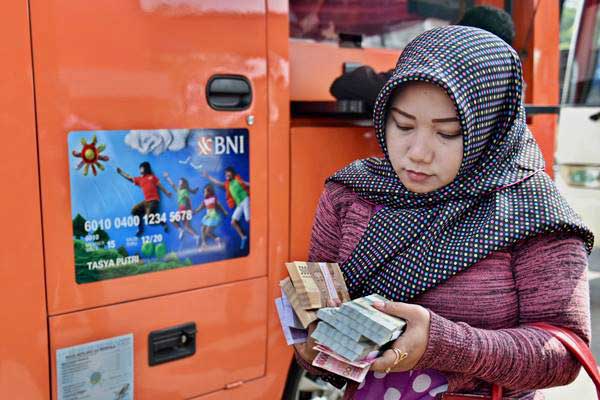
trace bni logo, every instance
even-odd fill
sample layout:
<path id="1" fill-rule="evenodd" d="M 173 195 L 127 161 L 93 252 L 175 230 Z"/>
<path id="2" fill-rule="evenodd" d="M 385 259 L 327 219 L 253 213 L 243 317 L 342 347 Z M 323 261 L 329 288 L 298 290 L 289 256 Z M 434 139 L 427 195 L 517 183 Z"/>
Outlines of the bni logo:
<path id="1" fill-rule="evenodd" d="M 235 154 L 244 154 L 245 150 L 245 137 L 241 135 L 236 136 L 202 136 L 198 138 L 197 143 L 198 150 L 201 155 L 212 155 Z"/>

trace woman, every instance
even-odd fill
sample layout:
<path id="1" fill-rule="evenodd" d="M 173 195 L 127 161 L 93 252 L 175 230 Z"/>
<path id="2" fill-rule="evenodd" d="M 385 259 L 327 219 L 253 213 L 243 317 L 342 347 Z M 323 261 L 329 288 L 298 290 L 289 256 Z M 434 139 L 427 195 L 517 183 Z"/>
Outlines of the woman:
<path id="1" fill-rule="evenodd" d="M 567 384 L 576 377 L 580 365 L 551 334 L 525 324 L 540 321 L 567 327 L 588 342 L 590 333 L 586 250 L 590 252 L 594 238 L 557 191 L 545 172 L 542 154 L 526 126 L 522 97 L 522 72 L 518 56 L 505 42 L 485 31 L 474 28 L 454 26 L 429 30 L 412 41 L 403 51 L 393 75 L 379 94 L 374 113 L 374 124 L 385 158 L 358 160 L 330 177 L 320 200 L 315 219 L 309 260 L 340 262 L 352 297 L 378 293 L 393 301 L 379 305 L 380 310 L 407 319 L 407 331 L 382 356 L 376 360 L 362 385 L 348 384 L 346 399 L 431 399 L 443 392 L 489 394 L 492 382 L 505 388 L 505 397 L 536 399 L 535 389 Z M 309 366 L 315 353 L 311 342 L 296 346 L 298 362 L 315 373 L 324 373 Z"/>
<path id="2" fill-rule="evenodd" d="M 177 197 L 178 210 L 179 216 L 171 222 L 177 227 L 179 240 L 182 240 L 186 231 L 192 236 L 198 245 L 201 238 L 191 225 L 192 207 L 191 196 L 197 193 L 198 188 L 191 188 L 187 179 L 183 177 L 179 179 L 178 185 L 171 179 L 168 172 L 164 172 L 163 175 L 168 183 L 176 193 Z M 187 213 L 189 210 L 189 216 Z"/>

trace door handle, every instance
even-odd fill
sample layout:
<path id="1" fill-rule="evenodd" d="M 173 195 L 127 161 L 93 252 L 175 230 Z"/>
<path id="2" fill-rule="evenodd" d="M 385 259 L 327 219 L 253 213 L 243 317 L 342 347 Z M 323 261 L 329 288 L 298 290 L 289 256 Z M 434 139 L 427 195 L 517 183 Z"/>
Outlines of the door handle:
<path id="1" fill-rule="evenodd" d="M 206 93 L 208 104 L 214 109 L 220 111 L 237 111 L 247 109 L 250 105 L 252 101 L 252 91 L 250 83 L 246 77 L 238 75 L 214 75 L 209 80 L 206 89 Z"/>
<path id="2" fill-rule="evenodd" d="M 193 322 L 157 331 L 153 331 L 149 334 L 148 341 L 149 365 L 152 366 L 190 356 L 196 353 L 196 324 Z"/>
<path id="3" fill-rule="evenodd" d="M 593 114 L 589 117 L 592 121 L 596 121 L 600 120 L 600 112 L 596 112 L 598 113 Z"/>

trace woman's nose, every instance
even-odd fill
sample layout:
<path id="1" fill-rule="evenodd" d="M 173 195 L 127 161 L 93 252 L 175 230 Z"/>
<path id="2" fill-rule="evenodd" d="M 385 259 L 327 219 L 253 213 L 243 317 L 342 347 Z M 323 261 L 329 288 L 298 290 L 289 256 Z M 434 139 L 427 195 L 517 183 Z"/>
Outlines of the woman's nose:
<path id="1" fill-rule="evenodd" d="M 431 163 L 433 159 L 433 155 L 434 153 L 430 142 L 432 134 L 429 132 L 417 131 L 412 137 L 407 152 L 407 157 L 412 161 L 416 163 Z"/>

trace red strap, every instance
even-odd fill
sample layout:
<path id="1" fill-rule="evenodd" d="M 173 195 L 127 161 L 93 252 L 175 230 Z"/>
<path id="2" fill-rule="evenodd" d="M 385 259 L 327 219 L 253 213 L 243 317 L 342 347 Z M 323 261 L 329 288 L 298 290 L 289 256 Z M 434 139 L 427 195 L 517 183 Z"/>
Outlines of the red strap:
<path id="1" fill-rule="evenodd" d="M 600 375 L 596 361 L 590 349 L 582 339 L 570 330 L 545 323 L 534 323 L 529 325 L 545 330 L 561 341 L 564 346 L 578 359 L 594 383 L 597 391 L 598 399 L 600 399 Z"/>
<path id="2" fill-rule="evenodd" d="M 596 388 L 598 399 L 600 400 L 600 373 L 595 359 L 588 345 L 577 335 L 568 329 L 559 327 L 546 323 L 539 322 L 527 325 L 532 326 L 543 330 L 551 334 L 561 342 L 578 360 L 582 365 L 594 383 Z M 492 400 L 502 400 L 502 388 L 497 385 L 493 385 L 492 390 Z"/>
<path id="3" fill-rule="evenodd" d="M 492 388 L 492 392 L 491 394 L 492 400 L 502 400 L 503 391 L 501 386 L 497 385 L 493 385 Z"/>

